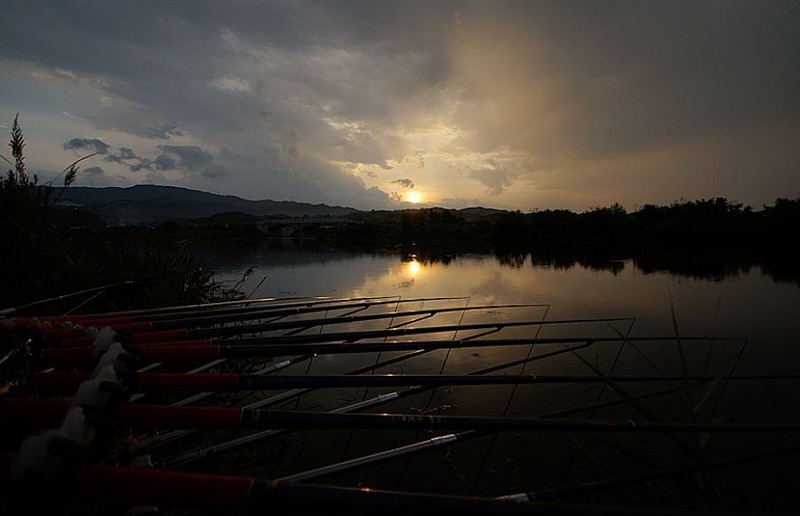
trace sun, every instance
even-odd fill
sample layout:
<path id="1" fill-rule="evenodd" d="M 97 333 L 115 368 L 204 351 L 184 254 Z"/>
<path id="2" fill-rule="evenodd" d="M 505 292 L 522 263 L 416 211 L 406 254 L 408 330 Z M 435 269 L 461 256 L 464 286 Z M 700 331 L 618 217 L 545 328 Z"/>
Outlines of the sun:
<path id="1" fill-rule="evenodd" d="M 422 197 L 420 193 L 419 192 L 411 191 L 413 192 L 408 192 L 406 195 L 406 199 L 409 203 L 416 204 L 420 203 L 422 201 Z"/>

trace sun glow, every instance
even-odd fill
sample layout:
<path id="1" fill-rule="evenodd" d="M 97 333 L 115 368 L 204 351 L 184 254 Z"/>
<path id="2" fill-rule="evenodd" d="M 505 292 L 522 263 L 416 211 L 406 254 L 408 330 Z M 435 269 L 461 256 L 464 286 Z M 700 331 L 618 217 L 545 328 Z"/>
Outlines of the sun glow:
<path id="1" fill-rule="evenodd" d="M 408 192 L 405 197 L 408 202 L 413 204 L 417 204 L 421 202 L 422 200 L 422 196 L 419 192 L 411 191 L 413 192 Z"/>
<path id="2" fill-rule="evenodd" d="M 413 277 L 419 275 L 422 267 L 420 263 L 415 258 L 411 258 L 413 259 L 407 262 L 406 263 L 406 269 L 409 274 Z"/>

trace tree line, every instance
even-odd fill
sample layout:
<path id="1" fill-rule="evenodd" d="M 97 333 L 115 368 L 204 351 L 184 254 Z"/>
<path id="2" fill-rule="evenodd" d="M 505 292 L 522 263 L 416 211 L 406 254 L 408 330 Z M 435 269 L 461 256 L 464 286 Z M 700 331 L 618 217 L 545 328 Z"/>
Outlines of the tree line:
<path id="1" fill-rule="evenodd" d="M 437 208 L 405 210 L 397 212 L 366 212 L 351 216 L 359 218 L 362 224 L 342 229 L 337 236 L 344 243 L 397 244 L 427 247 L 447 246 L 477 250 L 524 251 L 587 253 L 598 252 L 624 254 L 648 251 L 713 253 L 726 252 L 772 253 L 778 251 L 795 255 L 800 253 L 800 199 L 778 198 L 775 203 L 758 210 L 721 197 L 691 201 L 680 201 L 664 206 L 647 204 L 629 213 L 619 204 L 578 212 L 562 209 L 500 212 L 478 217 L 466 217 L 456 210 Z"/>

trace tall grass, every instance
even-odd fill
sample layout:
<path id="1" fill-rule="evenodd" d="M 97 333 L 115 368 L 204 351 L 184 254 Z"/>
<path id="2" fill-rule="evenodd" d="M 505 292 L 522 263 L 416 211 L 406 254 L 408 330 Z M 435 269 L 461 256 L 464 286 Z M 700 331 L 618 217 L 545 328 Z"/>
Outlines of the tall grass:
<path id="1" fill-rule="evenodd" d="M 101 285 L 123 282 L 129 282 L 125 288 L 106 292 L 81 309 L 91 310 L 160 306 L 228 299 L 241 296 L 236 289 L 223 288 L 186 248 L 145 229 L 73 228 L 64 223 L 63 211 L 57 204 L 59 196 L 76 181 L 80 162 L 93 156 L 88 154 L 73 162 L 47 183 L 40 185 L 38 176 L 28 173 L 25 161 L 25 139 L 17 115 L 12 125 L 10 141 L 11 157 L 0 156 L 11 167 L 0 184 L 0 308 L 8 308 Z M 63 186 L 54 197 L 53 182 L 63 177 Z M 66 311 L 68 306 L 48 307 L 56 313 Z"/>

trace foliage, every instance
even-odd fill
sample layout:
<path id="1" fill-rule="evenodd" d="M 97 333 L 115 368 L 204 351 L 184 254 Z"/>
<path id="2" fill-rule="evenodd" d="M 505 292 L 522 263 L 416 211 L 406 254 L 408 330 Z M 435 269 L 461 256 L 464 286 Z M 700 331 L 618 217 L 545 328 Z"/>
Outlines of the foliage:
<path id="1" fill-rule="evenodd" d="M 210 301 L 239 297 L 239 292 L 223 289 L 183 247 L 153 238 L 151 234 L 135 230 L 115 231 L 109 228 L 71 228 L 67 224 L 70 219 L 56 205 L 58 198 L 75 180 L 80 162 L 93 155 L 84 156 L 66 167 L 56 178 L 63 176 L 63 188 L 53 189 L 52 182 L 40 186 L 38 176 L 31 178 L 26 170 L 23 133 L 16 116 L 12 127 L 10 143 L 12 160 L 2 157 L 12 167 L 0 184 L 0 279 L 4 288 L 0 290 L 0 308 L 10 307 L 103 285 L 129 282 L 129 286 L 107 292 L 85 308 L 97 310 L 160 306 Z"/>

